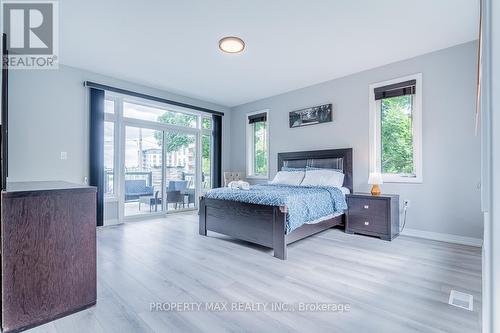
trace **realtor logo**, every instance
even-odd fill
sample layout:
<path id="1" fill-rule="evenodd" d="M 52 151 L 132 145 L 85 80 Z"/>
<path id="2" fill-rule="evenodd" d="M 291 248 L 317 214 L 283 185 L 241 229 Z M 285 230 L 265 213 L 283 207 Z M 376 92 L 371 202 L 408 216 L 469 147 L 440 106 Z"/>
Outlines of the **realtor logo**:
<path id="1" fill-rule="evenodd" d="M 3 56 L 3 63 L 11 69 L 13 68 L 32 69 L 56 69 L 58 64 L 58 1 L 2 1 L 3 32 L 7 35 L 7 46 L 8 56 Z"/>

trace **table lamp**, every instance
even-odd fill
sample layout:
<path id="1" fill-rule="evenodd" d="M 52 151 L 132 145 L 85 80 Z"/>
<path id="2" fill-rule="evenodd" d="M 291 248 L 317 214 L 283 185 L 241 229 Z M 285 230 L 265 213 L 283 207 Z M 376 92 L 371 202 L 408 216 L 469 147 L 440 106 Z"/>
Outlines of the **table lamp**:
<path id="1" fill-rule="evenodd" d="M 383 181 L 381 173 L 376 172 L 374 173 L 370 173 L 368 183 L 369 184 L 373 185 L 371 190 L 371 194 L 375 196 L 377 196 L 381 194 L 381 191 L 379 185 L 384 183 L 383 182 Z"/>

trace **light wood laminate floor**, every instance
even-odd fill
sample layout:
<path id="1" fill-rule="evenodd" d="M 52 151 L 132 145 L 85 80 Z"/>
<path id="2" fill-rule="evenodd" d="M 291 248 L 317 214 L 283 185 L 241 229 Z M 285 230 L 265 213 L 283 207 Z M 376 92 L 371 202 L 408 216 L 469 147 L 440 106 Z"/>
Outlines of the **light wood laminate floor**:
<path id="1" fill-rule="evenodd" d="M 28 332 L 119 332 L 361 332 L 480 332 L 481 302 L 481 250 L 477 248 L 400 236 L 392 242 L 361 236 L 345 234 L 338 230 L 332 229 L 290 245 L 287 262 L 273 258 L 271 250 L 211 233 L 206 237 L 198 236 L 197 215 L 189 213 L 171 215 L 167 218 L 137 222 L 98 229 L 98 306 L 33 329 Z M 343 313 L 321 312 L 209 312 L 205 311 L 171 312 L 150 312 L 151 302 L 236 302 L 290 304 L 322 302 L 327 303 L 348 303 L 352 310 Z M 447 305 L 451 288 L 474 295 L 474 312 Z"/>

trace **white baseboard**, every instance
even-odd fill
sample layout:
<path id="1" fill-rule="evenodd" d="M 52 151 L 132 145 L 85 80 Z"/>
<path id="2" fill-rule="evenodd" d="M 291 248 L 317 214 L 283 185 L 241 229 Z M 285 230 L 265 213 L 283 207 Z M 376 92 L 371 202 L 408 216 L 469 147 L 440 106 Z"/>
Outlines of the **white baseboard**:
<path id="1" fill-rule="evenodd" d="M 442 233 L 432 232 L 414 229 L 406 228 L 402 233 L 402 235 L 433 240 L 464 245 L 466 245 L 478 247 L 482 247 L 483 243 L 483 240 L 479 238 L 468 237 Z"/>
<path id="2" fill-rule="evenodd" d="M 111 220 L 104 220 L 104 227 L 111 226 L 123 223 L 121 222 L 117 219 L 113 219 Z"/>

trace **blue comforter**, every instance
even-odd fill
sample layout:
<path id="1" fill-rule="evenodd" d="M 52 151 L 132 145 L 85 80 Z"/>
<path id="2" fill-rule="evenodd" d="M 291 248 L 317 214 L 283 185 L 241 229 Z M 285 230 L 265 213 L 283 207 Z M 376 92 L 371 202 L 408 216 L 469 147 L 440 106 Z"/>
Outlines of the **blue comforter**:
<path id="1" fill-rule="evenodd" d="M 225 188 L 218 188 L 210 190 L 205 194 L 206 198 L 219 199 L 271 206 L 286 206 L 288 210 L 287 221 L 287 234 L 305 223 L 310 223 L 319 220 L 328 218 L 336 214 L 343 212 L 347 207 L 345 196 L 339 188 L 335 187 L 313 187 L 299 186 L 277 185 L 265 184 L 267 185 L 257 185 L 251 186 L 250 190 L 244 190 Z"/>

